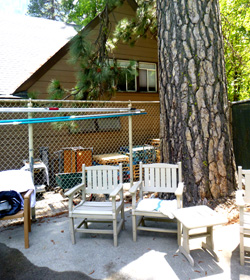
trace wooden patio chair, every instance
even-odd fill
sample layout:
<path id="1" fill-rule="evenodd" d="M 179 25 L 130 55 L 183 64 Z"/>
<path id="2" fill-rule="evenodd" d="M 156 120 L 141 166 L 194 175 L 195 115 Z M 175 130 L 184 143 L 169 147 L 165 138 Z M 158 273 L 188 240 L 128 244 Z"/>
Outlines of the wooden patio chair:
<path id="1" fill-rule="evenodd" d="M 180 246 L 181 238 L 181 224 L 175 220 L 168 219 L 173 217 L 171 211 L 182 207 L 183 204 L 182 199 L 183 191 L 182 174 L 181 161 L 177 164 L 156 163 L 150 164 L 143 164 L 140 162 L 140 180 L 134 184 L 130 190 L 132 197 L 132 216 L 133 238 L 135 242 L 137 238 L 137 230 L 177 233 L 178 243 Z M 173 221 L 177 222 L 177 230 L 173 229 L 157 227 L 147 227 L 145 221 L 147 220 L 153 220 L 166 222 Z M 167 193 L 174 193 L 176 197 L 176 200 L 157 200 L 153 198 L 144 198 L 144 195 L 148 193 L 154 193 L 156 192 L 164 194 Z M 137 191 L 139 191 L 139 198 L 138 203 L 136 202 L 137 198 Z M 161 207 L 162 211 L 158 211 Z M 137 216 L 140 219 L 137 221 Z"/>
<path id="2" fill-rule="evenodd" d="M 87 167 L 83 164 L 82 171 L 82 183 L 76 186 L 65 193 L 65 195 L 69 197 L 69 210 L 70 226 L 72 243 L 75 244 L 75 232 L 108 234 L 113 234 L 114 246 L 117 246 L 118 240 L 117 242 L 118 235 L 125 221 L 124 216 L 123 186 L 122 173 L 122 163 L 118 166 L 100 165 Z M 110 200 L 102 201 L 86 201 L 86 194 L 102 194 L 110 196 Z M 88 224 L 94 222 L 112 222 L 113 226 L 112 229 L 102 229 L 90 228 Z M 78 205 L 74 206 L 73 200 L 74 198 L 74 194 L 79 191 L 82 191 L 82 200 Z M 82 220 L 78 226 L 74 226 L 74 220 L 79 217 Z M 116 202 L 116 198 L 119 193 L 120 200 Z M 119 222 L 118 219 L 119 213 L 121 217 Z"/>
<path id="3" fill-rule="evenodd" d="M 250 204 L 250 170 L 244 170 L 240 165 L 238 168 L 238 187 L 239 189 L 236 193 L 236 203 L 239 207 L 239 212 L 240 234 L 240 265 L 244 265 L 246 258 L 249 262 L 250 261 L 250 257 L 245 255 L 245 252 L 250 252 L 250 246 L 246 246 L 246 238 L 248 238 L 250 243 L 250 212 L 246 212 L 246 206 Z M 243 190 L 243 185 L 245 186 Z"/>
<path id="4" fill-rule="evenodd" d="M 25 219 L 24 220 L 24 239 L 25 249 L 29 248 L 29 232 L 31 232 L 31 212 L 30 201 L 30 197 L 34 190 L 32 189 L 31 189 L 27 191 L 20 194 L 23 196 L 24 200 L 24 209 L 13 215 L 11 215 L 0 218 L 0 220 L 11 220 L 21 218 Z"/>

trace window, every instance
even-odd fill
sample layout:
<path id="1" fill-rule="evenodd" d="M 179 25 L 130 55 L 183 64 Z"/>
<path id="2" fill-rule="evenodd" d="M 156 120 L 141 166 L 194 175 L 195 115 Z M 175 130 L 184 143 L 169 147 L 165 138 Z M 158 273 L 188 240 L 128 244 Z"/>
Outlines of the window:
<path id="1" fill-rule="evenodd" d="M 78 121 L 73 122 L 71 126 L 69 128 L 69 132 L 74 134 L 81 133 L 85 133 L 102 132 L 119 131 L 121 128 L 120 118 L 118 117 L 114 117 L 110 118 L 90 119 Z"/>
<path id="2" fill-rule="evenodd" d="M 137 90 L 141 92 L 156 92 L 157 90 L 157 80 L 156 63 L 139 62 L 135 64 L 134 69 L 135 70 L 138 70 L 138 74 L 134 71 L 133 73 L 129 72 L 121 72 L 118 79 L 117 90 L 120 91 L 127 92 L 131 91 L 132 92 L 136 92 Z M 130 62 L 125 60 L 117 60 L 117 66 L 123 68 L 127 68 L 130 64 Z"/>
<path id="3" fill-rule="evenodd" d="M 136 76 L 135 70 L 134 73 L 128 73 L 130 72 L 124 73 L 126 72 L 121 72 L 121 73 L 118 80 L 117 89 L 119 91 L 137 91 Z M 118 67 L 125 68 L 127 68 L 130 64 L 130 62 L 128 61 L 118 60 L 117 63 Z M 136 66 L 134 66 L 134 69 L 136 69 Z"/>
<path id="4" fill-rule="evenodd" d="M 118 117 L 115 117 L 111 118 L 103 118 L 97 119 L 97 123 L 98 131 L 108 131 L 106 132 L 113 131 L 119 131 L 121 128 L 120 118 Z"/>
<path id="5" fill-rule="evenodd" d="M 139 91 L 150 92 L 155 92 L 157 91 L 157 87 L 156 68 L 156 64 L 154 63 L 148 63 L 140 62 L 139 65 Z"/>

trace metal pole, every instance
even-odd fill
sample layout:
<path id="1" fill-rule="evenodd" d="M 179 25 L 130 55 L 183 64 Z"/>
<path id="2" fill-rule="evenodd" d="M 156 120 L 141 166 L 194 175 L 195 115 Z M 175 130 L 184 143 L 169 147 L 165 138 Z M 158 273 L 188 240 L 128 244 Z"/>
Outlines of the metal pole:
<path id="1" fill-rule="evenodd" d="M 30 170 L 32 174 L 33 178 L 33 183 L 34 181 L 33 166 L 34 160 L 33 143 L 33 124 L 31 123 L 28 124 L 29 140 L 29 158 Z M 30 98 L 28 105 L 29 109 L 30 108 L 32 107 L 32 103 Z M 31 119 L 32 119 L 32 114 L 30 111 L 28 114 L 28 118 Z"/>
<path id="2" fill-rule="evenodd" d="M 28 124 L 29 142 L 29 157 L 30 171 L 32 175 L 34 185 L 35 185 L 34 180 L 34 167 L 33 169 L 34 163 L 34 159 L 33 142 L 33 124 L 31 123 Z M 31 209 L 32 220 L 34 221 L 36 219 L 35 216 L 35 207 Z M 28 107 L 31 108 L 32 108 L 32 102 L 30 98 L 29 100 Z M 32 119 L 32 114 L 30 111 L 28 114 L 28 118 L 31 119 Z"/>
<path id="3" fill-rule="evenodd" d="M 16 125 L 34 123 L 42 123 L 57 122 L 74 121 L 90 119 L 112 118 L 115 117 L 122 117 L 132 115 L 138 115 L 147 114 L 145 113 L 141 113 L 140 110 L 137 110 L 133 112 L 116 113 L 106 114 L 89 115 L 73 116 L 56 117 L 38 118 L 20 119 L 4 120 L 0 120 L 0 125 Z"/>
<path id="4" fill-rule="evenodd" d="M 129 154 L 130 170 L 130 187 L 132 187 L 133 183 L 133 157 L 132 150 L 133 146 L 132 135 L 132 117 L 130 114 L 129 119 Z M 128 106 L 131 110 L 132 105 L 130 101 L 130 104 Z"/>
<path id="5" fill-rule="evenodd" d="M 20 107 L 16 107 L 14 108 L 0 108 L 0 112 L 16 113 L 19 112 L 48 112 L 52 113 L 63 112 L 84 112 L 88 113 L 93 112 L 128 112 L 131 110 L 127 108 L 59 108 L 55 107 L 45 108 L 31 108 L 33 107 L 26 108 Z M 136 110 L 137 109 L 133 109 L 132 111 Z"/>

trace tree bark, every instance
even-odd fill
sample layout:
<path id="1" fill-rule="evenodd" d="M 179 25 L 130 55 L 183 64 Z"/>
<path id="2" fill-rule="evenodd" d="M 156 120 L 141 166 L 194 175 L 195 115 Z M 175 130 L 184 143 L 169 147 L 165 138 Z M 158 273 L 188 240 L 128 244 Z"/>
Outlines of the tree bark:
<path id="1" fill-rule="evenodd" d="M 222 35 L 218 0 L 157 0 L 158 40 L 159 66 L 159 85 L 161 108 L 161 133 L 162 161 L 173 163 L 182 160 L 184 181 L 186 188 L 185 193 L 186 203 L 195 204 L 205 198 L 216 198 L 230 194 L 236 188 L 236 170 L 232 144 L 229 131 L 229 108 L 228 104 L 224 57 L 223 39 Z"/>

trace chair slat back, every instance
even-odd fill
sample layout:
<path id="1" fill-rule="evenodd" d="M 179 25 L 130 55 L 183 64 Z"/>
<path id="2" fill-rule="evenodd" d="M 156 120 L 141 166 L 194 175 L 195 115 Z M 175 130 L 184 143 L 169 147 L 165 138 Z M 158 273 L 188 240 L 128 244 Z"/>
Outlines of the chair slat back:
<path id="1" fill-rule="evenodd" d="M 243 167 L 238 167 L 238 174 L 239 178 L 238 183 L 240 191 L 242 189 L 243 189 L 242 185 L 246 186 L 245 187 L 245 195 L 244 199 L 246 203 L 250 203 L 250 170 L 244 169 L 241 168 Z"/>
<path id="2" fill-rule="evenodd" d="M 140 180 L 143 181 L 143 174 L 144 176 L 144 180 L 143 191 L 157 192 L 161 192 L 174 193 L 178 186 L 178 182 L 182 182 L 182 178 L 181 161 L 177 164 L 156 163 L 150 164 L 144 164 L 140 163 Z"/>
<path id="3" fill-rule="evenodd" d="M 87 176 L 85 181 L 87 185 L 86 189 L 87 193 L 106 194 L 108 194 L 112 192 L 112 191 L 118 184 L 123 182 L 122 175 L 122 164 L 119 164 L 119 166 L 101 165 L 86 167 L 84 164 L 82 170 L 84 175 L 86 173 Z M 83 174 L 83 178 L 84 180 L 84 176 Z"/>

